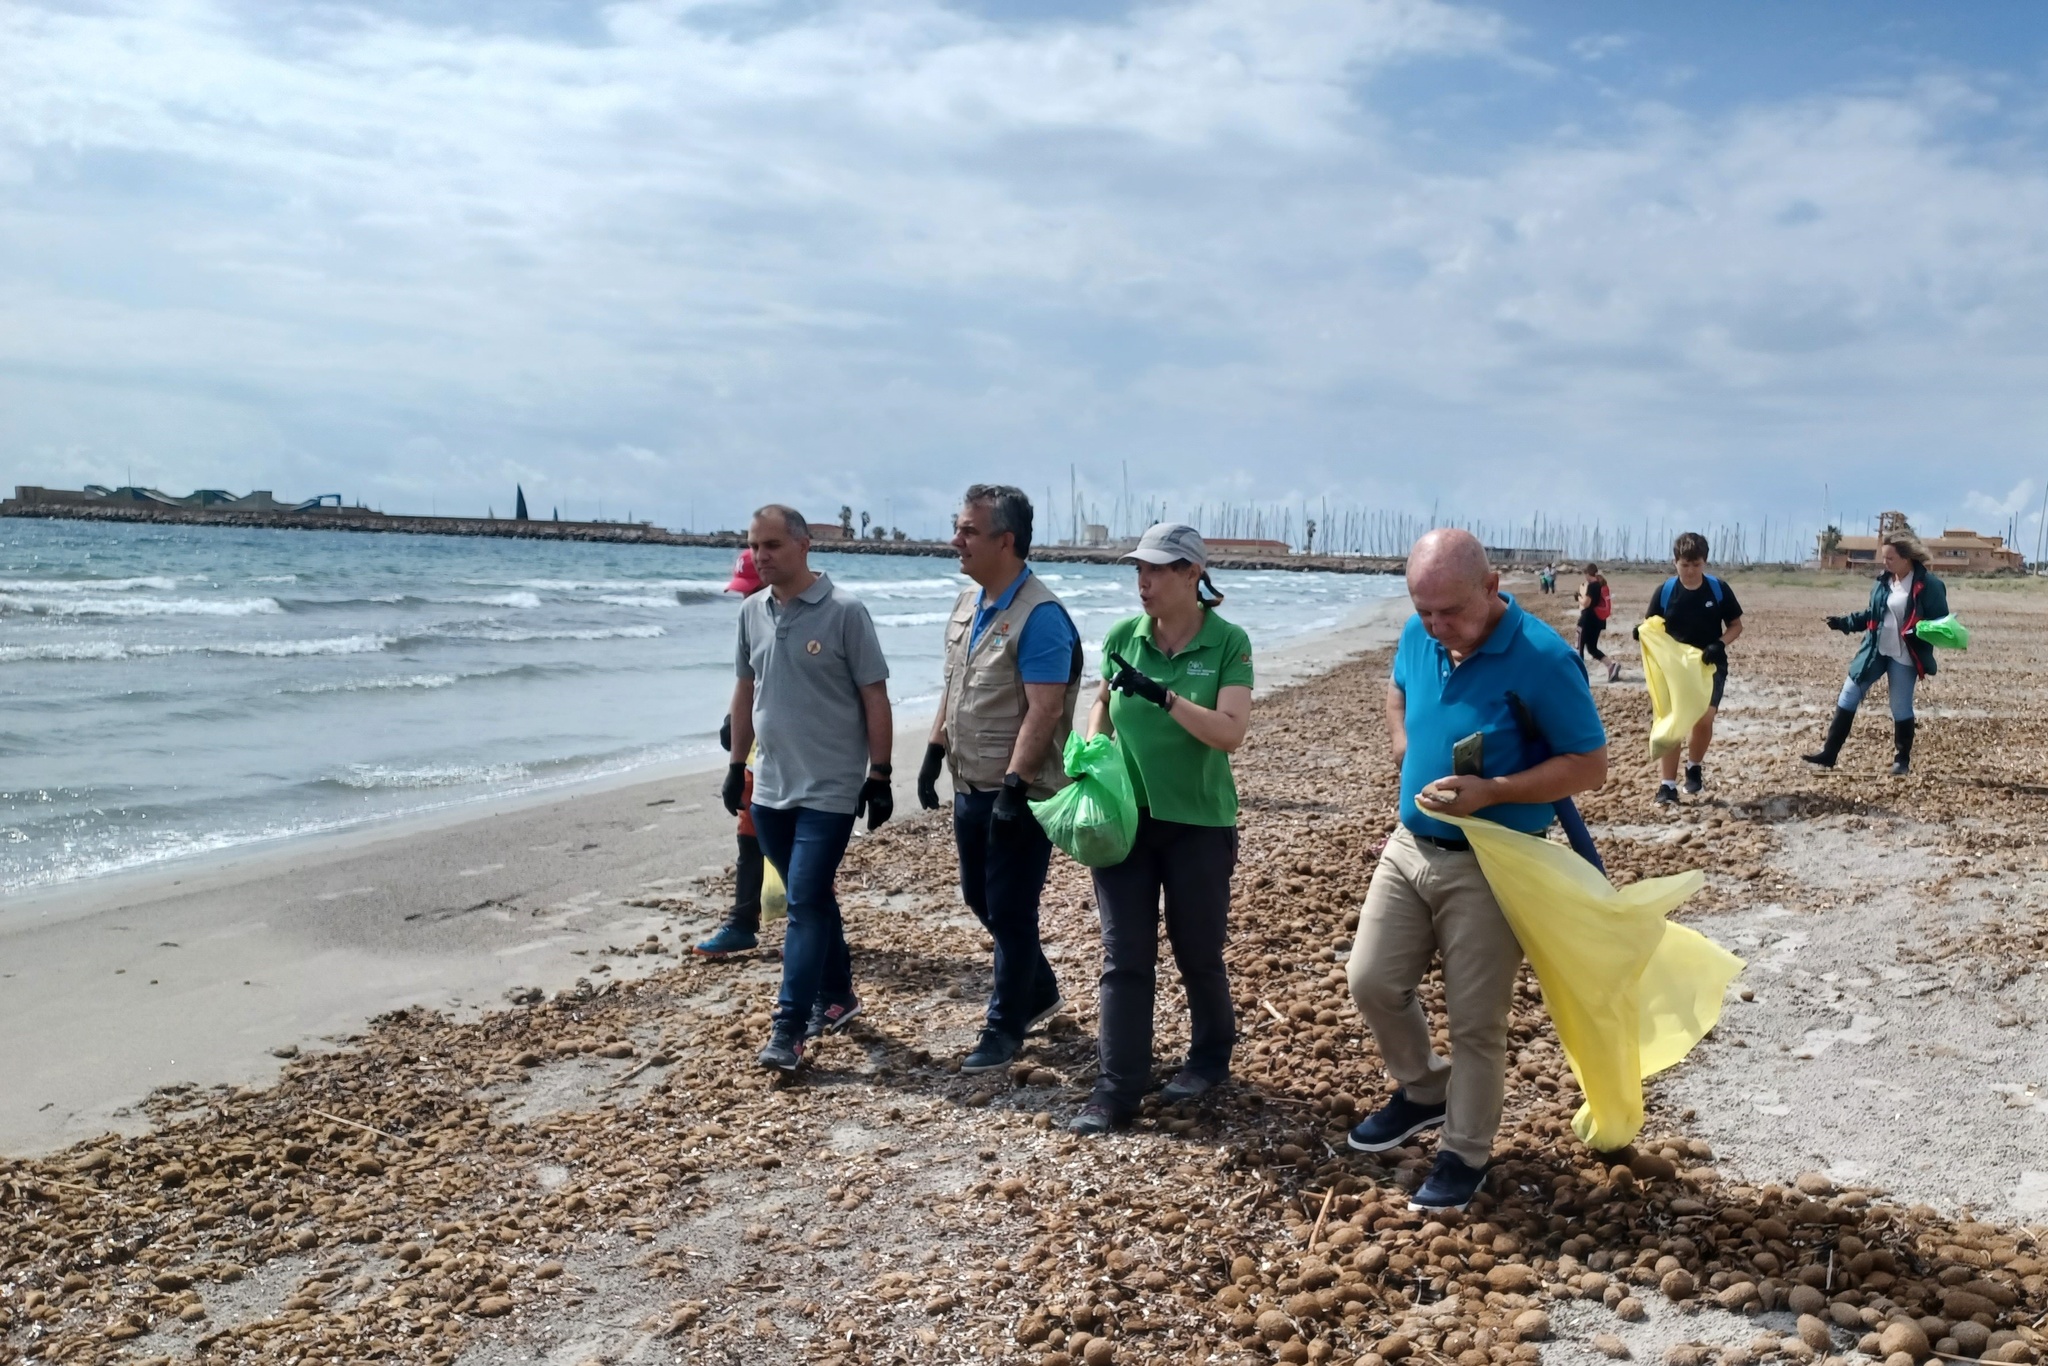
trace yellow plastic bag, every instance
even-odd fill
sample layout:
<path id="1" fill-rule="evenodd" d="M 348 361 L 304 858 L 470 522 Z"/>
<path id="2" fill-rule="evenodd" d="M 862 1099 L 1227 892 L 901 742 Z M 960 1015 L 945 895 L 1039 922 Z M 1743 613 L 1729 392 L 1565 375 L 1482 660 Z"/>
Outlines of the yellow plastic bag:
<path id="1" fill-rule="evenodd" d="M 1699 649 L 1680 643 L 1669 635 L 1662 617 L 1651 617 L 1641 624 L 1638 634 L 1646 681 L 1651 695 L 1654 717 L 1650 740 L 1651 757 L 1659 758 L 1682 747 L 1693 728 L 1711 707 L 1713 673 Z"/>
<path id="2" fill-rule="evenodd" d="M 1700 871 L 1640 881 L 1619 889 L 1568 847 L 1484 820 L 1443 815 L 1468 837 L 1497 901 L 1534 969 L 1569 1063 L 1586 1099 L 1572 1122 L 1576 1135 L 1592 1149 L 1611 1152 L 1632 1142 L 1644 1123 L 1642 1080 L 1679 1062 L 1717 1023 L 1726 989 L 1745 964 L 1702 934 L 1665 918 L 1704 883 Z"/>
<path id="3" fill-rule="evenodd" d="M 761 902 L 764 921 L 772 921 L 786 919 L 788 912 L 786 889 L 779 874 L 773 865 L 764 861 Z"/>

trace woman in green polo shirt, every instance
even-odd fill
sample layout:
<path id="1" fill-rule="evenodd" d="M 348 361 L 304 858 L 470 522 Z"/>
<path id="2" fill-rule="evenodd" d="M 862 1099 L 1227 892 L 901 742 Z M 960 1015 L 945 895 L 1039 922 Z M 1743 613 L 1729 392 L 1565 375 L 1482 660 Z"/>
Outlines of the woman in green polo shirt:
<path id="1" fill-rule="evenodd" d="M 1169 1102 L 1193 1098 L 1227 1079 L 1236 1036 L 1232 997 L 1223 957 L 1232 877 L 1237 859 L 1237 797 L 1229 756 L 1243 742 L 1250 714 L 1253 671 L 1249 637 L 1213 609 L 1223 600 L 1206 573 L 1207 549 L 1197 530 L 1185 524 L 1162 523 L 1149 529 L 1126 559 L 1136 562 L 1143 614 L 1116 624 L 1105 639 L 1102 686 L 1090 714 L 1088 734 L 1115 733 L 1134 781 L 1140 820 L 1132 852 L 1120 865 L 1093 870 L 1105 955 L 1100 985 L 1099 1076 L 1091 1098 L 1069 1126 L 1075 1133 L 1100 1133 L 1127 1123 L 1151 1085 L 1158 930 L 1162 899 L 1167 933 L 1188 1000 L 1192 1033 L 1188 1058 L 1162 1092 Z"/>

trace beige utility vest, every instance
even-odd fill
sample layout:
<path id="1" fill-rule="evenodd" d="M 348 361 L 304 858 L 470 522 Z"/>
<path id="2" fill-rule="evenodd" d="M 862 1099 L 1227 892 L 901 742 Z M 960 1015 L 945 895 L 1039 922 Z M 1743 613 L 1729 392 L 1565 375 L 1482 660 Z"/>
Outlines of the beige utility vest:
<path id="1" fill-rule="evenodd" d="M 943 711 L 948 740 L 948 764 L 956 789 L 992 790 L 1001 787 L 1028 707 L 1016 653 L 1026 620 L 1038 606 L 1060 600 L 1034 573 L 1025 578 L 1008 606 L 992 617 L 977 642 L 972 633 L 981 591 L 971 587 L 960 595 L 946 627 L 946 683 Z M 1045 758 L 1037 775 L 1025 775 L 1032 799 L 1043 800 L 1071 782 L 1064 771 L 1063 750 L 1072 725 L 1080 684 L 1077 676 L 1069 682 Z"/>

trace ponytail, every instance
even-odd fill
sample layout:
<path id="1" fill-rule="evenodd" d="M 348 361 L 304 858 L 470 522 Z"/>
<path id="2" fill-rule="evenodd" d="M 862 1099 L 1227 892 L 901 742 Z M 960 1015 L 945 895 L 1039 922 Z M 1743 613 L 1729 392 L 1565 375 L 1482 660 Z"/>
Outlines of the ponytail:
<path id="1" fill-rule="evenodd" d="M 1205 611 L 1212 610 L 1221 605 L 1225 598 L 1224 593 L 1216 587 L 1207 570 L 1203 569 L 1200 573 L 1197 585 L 1197 601 Z"/>

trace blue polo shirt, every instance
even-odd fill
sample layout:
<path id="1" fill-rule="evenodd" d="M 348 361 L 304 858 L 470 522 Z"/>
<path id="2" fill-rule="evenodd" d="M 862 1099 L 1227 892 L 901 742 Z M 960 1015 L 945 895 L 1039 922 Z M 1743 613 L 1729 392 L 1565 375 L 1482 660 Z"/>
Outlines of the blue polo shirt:
<path id="1" fill-rule="evenodd" d="M 1482 776 L 1497 777 L 1525 770 L 1541 760 L 1532 754 L 1505 696 L 1514 691 L 1534 715 L 1552 754 L 1592 752 L 1608 741 L 1584 671 L 1571 647 L 1546 623 L 1527 614 L 1513 598 L 1502 595 L 1508 609 L 1483 645 L 1455 668 L 1447 650 L 1427 633 L 1419 616 L 1411 616 L 1403 630 L 1393 664 L 1392 683 L 1403 691 L 1408 744 L 1401 771 L 1401 820 L 1412 833 L 1446 839 L 1463 838 L 1456 828 L 1421 811 L 1415 794 L 1430 783 L 1453 774 L 1453 750 L 1459 739 L 1482 732 Z M 1499 804 L 1476 814 L 1524 833 L 1541 833 L 1555 817 L 1550 804 Z"/>
<path id="2" fill-rule="evenodd" d="M 1057 603 L 1046 602 L 1032 611 L 1020 632 L 1015 654 L 1022 681 L 1028 684 L 1066 684 L 1072 680 L 1073 651 L 1079 637 L 1066 611 Z M 1027 565 L 1014 581 L 992 602 L 984 590 L 979 598 L 971 630 L 970 647 L 976 643 L 997 614 L 1008 607 L 1032 571 Z"/>

